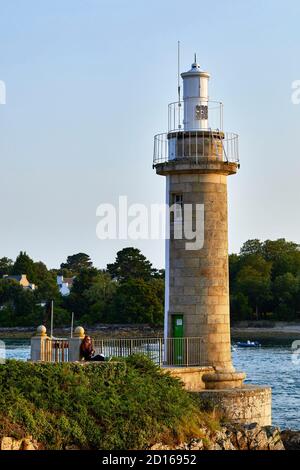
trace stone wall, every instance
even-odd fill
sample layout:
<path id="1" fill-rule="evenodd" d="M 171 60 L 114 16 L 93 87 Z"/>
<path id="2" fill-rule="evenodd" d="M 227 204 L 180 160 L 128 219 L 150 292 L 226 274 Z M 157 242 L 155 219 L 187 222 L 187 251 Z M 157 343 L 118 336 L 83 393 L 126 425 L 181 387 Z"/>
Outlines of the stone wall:
<path id="1" fill-rule="evenodd" d="M 199 394 L 204 403 L 207 402 L 208 406 L 212 406 L 217 408 L 233 423 L 246 424 L 257 423 L 261 426 L 271 425 L 271 387 L 245 385 L 240 389 L 216 390 L 210 390 L 200 391 Z"/>
<path id="2" fill-rule="evenodd" d="M 189 391 L 199 391 L 205 389 L 205 384 L 202 379 L 203 375 L 210 373 L 214 374 L 214 369 L 211 367 L 192 367 L 172 368 L 164 367 L 161 371 L 167 372 L 173 377 L 179 378 L 184 384 L 185 389 Z"/>

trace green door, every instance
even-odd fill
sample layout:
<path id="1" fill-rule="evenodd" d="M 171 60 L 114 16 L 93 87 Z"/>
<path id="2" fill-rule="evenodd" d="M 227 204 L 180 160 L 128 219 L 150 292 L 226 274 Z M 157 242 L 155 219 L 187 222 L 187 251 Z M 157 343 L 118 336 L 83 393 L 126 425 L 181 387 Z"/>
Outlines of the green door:
<path id="1" fill-rule="evenodd" d="M 173 344 L 172 348 L 173 350 L 173 359 L 174 365 L 183 365 L 184 361 L 183 355 L 184 353 L 183 342 L 184 344 L 183 335 L 183 315 L 181 314 L 177 314 L 172 316 Z"/>

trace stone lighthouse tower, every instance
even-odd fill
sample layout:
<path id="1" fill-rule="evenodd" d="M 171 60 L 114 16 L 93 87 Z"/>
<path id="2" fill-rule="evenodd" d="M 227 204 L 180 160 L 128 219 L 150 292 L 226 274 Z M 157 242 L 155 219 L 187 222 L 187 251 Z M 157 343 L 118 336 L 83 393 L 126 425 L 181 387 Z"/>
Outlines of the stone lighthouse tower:
<path id="1" fill-rule="evenodd" d="M 207 376 L 207 388 L 232 388 L 241 387 L 245 374 L 235 372 L 231 359 L 229 304 L 227 187 L 227 177 L 236 174 L 239 168 L 238 141 L 237 134 L 223 132 L 223 107 L 222 103 L 209 100 L 209 84 L 210 74 L 202 70 L 196 60 L 189 71 L 181 74 L 183 81 L 183 100 L 169 105 L 169 120 L 168 133 L 155 135 L 153 167 L 158 175 L 166 176 L 166 202 L 171 209 L 168 215 L 170 234 L 166 241 L 165 329 L 164 333 L 168 350 L 167 354 L 175 364 L 190 365 L 206 365 L 214 367 L 215 374 Z M 178 344 L 178 338 L 182 338 L 182 342 Z"/>

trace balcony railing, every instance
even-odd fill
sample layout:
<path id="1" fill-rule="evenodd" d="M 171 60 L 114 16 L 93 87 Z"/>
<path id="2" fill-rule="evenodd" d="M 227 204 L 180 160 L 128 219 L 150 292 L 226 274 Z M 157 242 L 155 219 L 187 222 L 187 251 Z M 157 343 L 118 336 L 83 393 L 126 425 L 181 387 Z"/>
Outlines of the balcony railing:
<path id="1" fill-rule="evenodd" d="M 69 358 L 69 344 L 68 339 L 58 338 L 48 338 L 42 342 L 41 347 L 41 361 L 46 362 L 68 362 Z"/>
<path id="2" fill-rule="evenodd" d="M 224 162 L 239 163 L 238 135 L 234 133 L 225 133 L 220 131 L 204 130 L 196 131 L 181 131 L 157 134 L 154 138 L 153 166 L 175 160 L 186 159 L 192 159 L 198 162 L 203 158 L 210 158 L 219 160 Z"/>
<path id="3" fill-rule="evenodd" d="M 106 357 L 121 358 L 125 358 L 134 354 L 142 354 L 146 356 L 159 366 L 203 366 L 207 365 L 205 355 L 203 344 L 203 338 L 199 337 L 186 337 L 182 338 L 151 338 L 119 339 L 95 339 L 93 343 L 96 354 L 102 354 Z"/>
<path id="4" fill-rule="evenodd" d="M 168 131 L 170 132 L 183 130 L 185 122 L 184 121 L 184 107 L 189 105 L 188 101 L 185 105 L 183 101 L 178 102 L 173 102 L 168 105 Z M 223 102 L 213 101 L 210 100 L 206 102 L 208 118 L 207 122 L 210 129 L 217 130 L 223 130 Z"/>

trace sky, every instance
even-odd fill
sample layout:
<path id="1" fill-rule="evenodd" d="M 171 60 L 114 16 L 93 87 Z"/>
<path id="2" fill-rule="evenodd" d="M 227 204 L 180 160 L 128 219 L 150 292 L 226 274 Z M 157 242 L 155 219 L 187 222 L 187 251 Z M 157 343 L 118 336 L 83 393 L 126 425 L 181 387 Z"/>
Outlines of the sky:
<path id="1" fill-rule="evenodd" d="M 118 250 L 133 245 L 141 249 L 156 267 L 164 267 L 164 240 L 99 240 L 96 235 L 96 208 L 103 203 L 117 204 L 119 196 L 127 195 L 129 203 L 153 204 L 165 202 L 165 181 L 152 170 L 153 135 L 167 130 L 167 104 L 177 100 L 177 41 L 181 40 L 181 71 L 189 70 L 195 51 L 201 67 L 211 73 L 210 98 L 224 102 L 224 130 L 239 133 L 241 168 L 238 175 L 229 177 L 229 252 L 238 252 L 243 242 L 250 238 L 273 239 L 281 237 L 300 243 L 299 191 L 300 157 L 299 135 L 300 105 L 293 104 L 291 99 L 293 82 L 300 79 L 300 4 L 298 0 L 215 0 L 213 9 L 209 1 L 147 0 L 0 0 L 0 79 L 6 85 L 6 105 L 0 105 L 0 256 L 16 257 L 20 250 L 25 250 L 33 259 L 44 261 L 49 268 L 58 267 L 69 255 L 79 252 L 89 253 L 96 266 L 102 268 L 114 260 Z"/>

